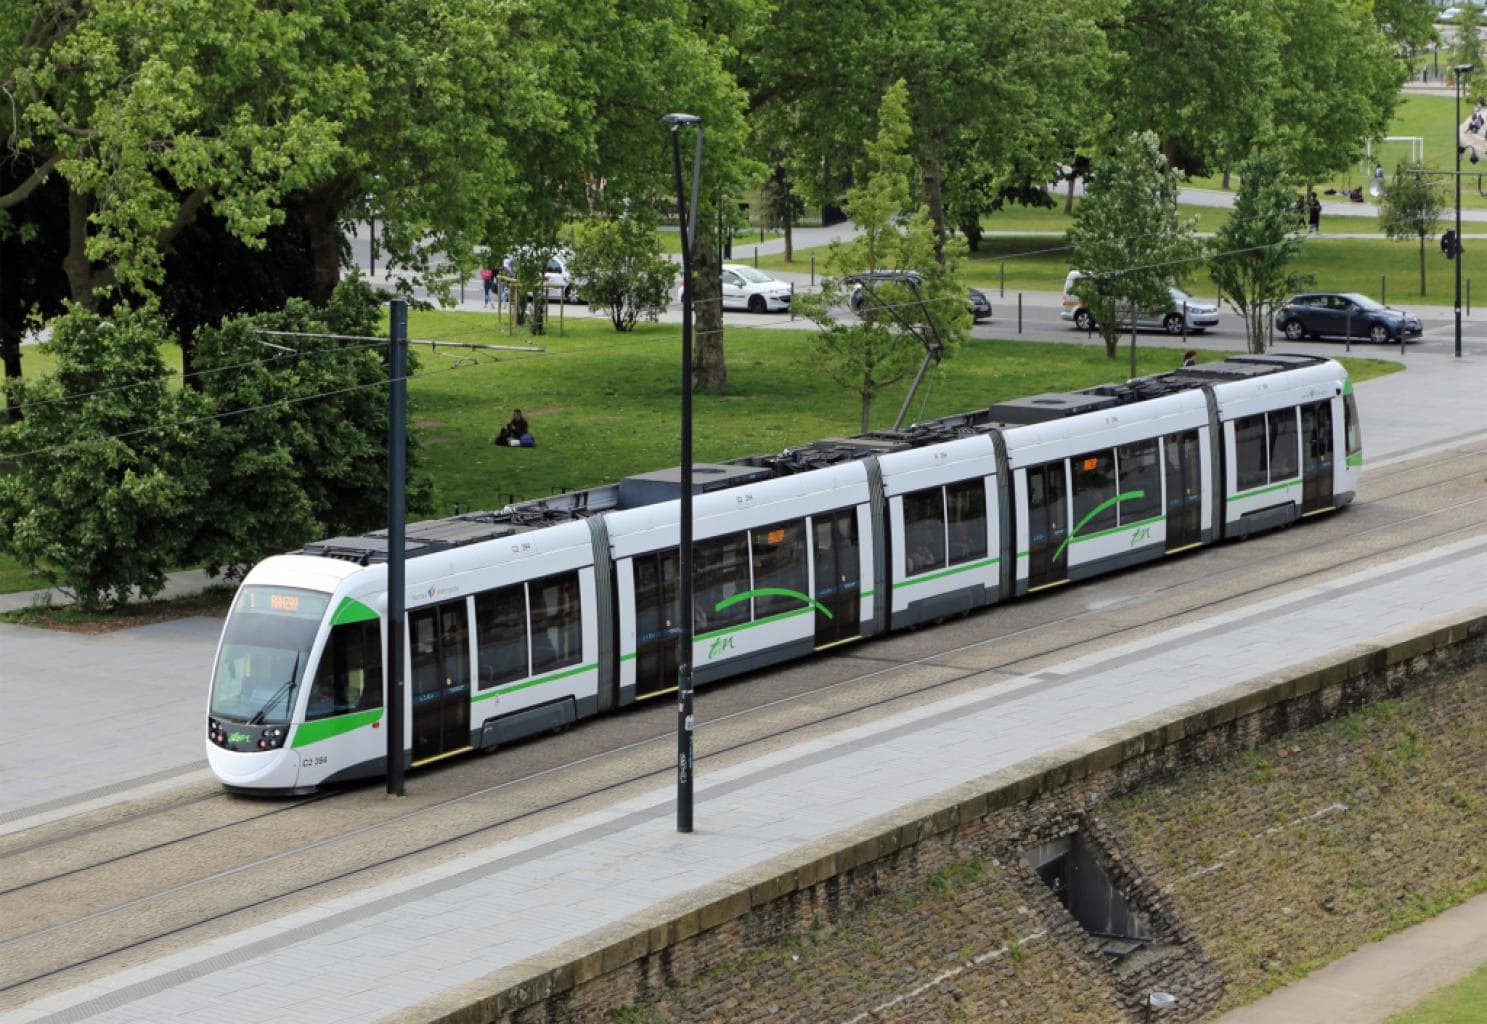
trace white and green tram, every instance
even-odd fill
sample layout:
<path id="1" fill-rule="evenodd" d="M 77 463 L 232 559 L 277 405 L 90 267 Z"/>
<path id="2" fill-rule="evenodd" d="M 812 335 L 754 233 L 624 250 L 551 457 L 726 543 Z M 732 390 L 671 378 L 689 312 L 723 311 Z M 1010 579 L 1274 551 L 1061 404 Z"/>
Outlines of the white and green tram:
<path id="1" fill-rule="evenodd" d="M 1337 362 L 1308 356 L 1244 356 L 1078 392 L 1039 395 L 929 422 L 694 468 L 693 666 L 698 685 L 882 633 L 935 620 L 1340 508 L 1353 500 L 1362 464 L 1361 435 L 1350 381 Z M 403 760 L 413 767 L 471 750 L 485 751 L 610 710 L 674 692 L 680 656 L 678 470 L 672 469 L 501 510 L 412 524 L 406 529 Z M 387 540 L 372 534 L 328 539 L 264 561 L 248 573 L 224 625 L 211 686 L 205 751 L 217 779 L 232 789 L 299 792 L 386 772 Z"/>

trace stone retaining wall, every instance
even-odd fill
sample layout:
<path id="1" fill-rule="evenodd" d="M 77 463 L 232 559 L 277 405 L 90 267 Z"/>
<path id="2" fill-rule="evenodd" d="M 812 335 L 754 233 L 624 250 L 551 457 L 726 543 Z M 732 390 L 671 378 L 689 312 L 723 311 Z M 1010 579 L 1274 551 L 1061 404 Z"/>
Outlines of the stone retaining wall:
<path id="1" fill-rule="evenodd" d="M 1487 687 L 1475 667 L 1487 646 L 1487 614 L 1473 614 L 1421 628 L 1247 684 L 983 779 L 809 847 L 675 902 L 391 1016 L 388 1020 L 516 1024 L 532 1022 L 869 1021 L 1141 1021 L 1151 992 L 1170 992 L 1178 1004 L 1157 1018 L 1175 1024 L 1252 997 L 1298 971 L 1487 885 L 1487 830 L 1481 826 L 1487 799 Z M 1024 850 L 1078 833 L 1114 889 L 1137 909 L 1150 940 L 1113 963 L 1023 859 Z"/>

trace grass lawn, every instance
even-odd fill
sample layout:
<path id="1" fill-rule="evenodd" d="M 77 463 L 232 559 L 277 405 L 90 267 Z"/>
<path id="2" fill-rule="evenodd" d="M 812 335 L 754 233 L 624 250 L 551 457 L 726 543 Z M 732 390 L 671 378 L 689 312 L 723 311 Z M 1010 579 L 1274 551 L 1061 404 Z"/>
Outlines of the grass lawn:
<path id="1" fill-rule="evenodd" d="M 601 484 L 677 463 L 679 326 L 641 323 L 632 334 L 616 334 L 605 318 L 568 319 L 565 334 L 539 339 L 548 351 L 483 353 L 474 359 L 466 350 L 416 348 L 421 368 L 410 384 L 410 399 L 422 446 L 423 465 L 434 481 L 438 514 L 499 507 L 511 501 Z M 695 395 L 695 454 L 699 462 L 779 450 L 791 445 L 858 431 L 858 400 L 829 381 L 813 365 L 808 332 L 779 327 L 729 330 L 726 338 L 729 385 L 724 393 Z M 1073 345 L 977 339 L 924 381 L 909 418 L 920 419 L 981 407 L 1004 398 L 1083 387 L 1124 378 L 1128 355 L 1123 346 L 1116 362 L 1106 359 L 1102 344 Z M 503 344 L 524 341 L 524 336 L 508 337 L 488 313 L 410 311 L 409 334 L 416 339 Z M 533 449 L 496 448 L 492 440 L 514 406 L 524 409 L 539 446 Z M 1140 373 L 1161 372 L 1178 364 L 1180 353 L 1162 337 L 1145 336 L 1137 347 Z M 873 427 L 890 427 L 907 390 L 907 381 L 881 395 L 873 404 Z M 7 557 L 0 557 L 0 593 L 31 589 L 41 585 Z M 1356 382 L 1398 369 L 1396 362 L 1345 359 Z M 28 375 L 46 372 L 53 363 L 46 354 L 28 347 L 22 366 Z M 165 345 L 162 355 L 178 368 L 179 350 Z"/>
<path id="2" fill-rule="evenodd" d="M 546 354 L 517 355 L 415 379 L 410 391 L 441 510 L 497 507 L 511 500 L 590 486 L 677 463 L 679 327 L 672 325 L 642 325 L 630 336 L 614 334 L 605 323 L 586 321 L 562 338 L 548 337 Z M 729 383 L 725 393 L 695 395 L 696 458 L 705 461 L 776 450 L 813 440 L 857 432 L 857 399 L 831 383 L 813 367 L 807 332 L 782 328 L 730 329 L 726 338 Z M 910 417 L 920 419 L 983 406 L 1004 398 L 1076 388 L 1125 378 L 1127 350 L 1112 364 L 1100 344 L 1070 345 L 974 340 L 922 386 Z M 488 338 L 490 319 L 478 313 L 410 313 L 412 337 Z M 536 449 L 499 449 L 490 441 L 513 407 L 522 408 L 538 442 Z M 1137 349 L 1142 374 L 1175 367 L 1181 353 L 1162 338 L 1143 337 Z M 873 427 L 890 426 L 906 393 L 907 383 L 880 395 L 873 407 Z M 1393 370 L 1398 364 L 1365 360 L 1348 364 L 1356 381 Z M 424 370 L 436 369 L 435 359 L 423 357 Z"/>
<path id="3" fill-rule="evenodd" d="M 1487 967 L 1483 967 L 1455 984 L 1442 988 L 1411 1009 L 1390 1017 L 1385 1024 L 1484 1024 L 1487 1020 Z"/>

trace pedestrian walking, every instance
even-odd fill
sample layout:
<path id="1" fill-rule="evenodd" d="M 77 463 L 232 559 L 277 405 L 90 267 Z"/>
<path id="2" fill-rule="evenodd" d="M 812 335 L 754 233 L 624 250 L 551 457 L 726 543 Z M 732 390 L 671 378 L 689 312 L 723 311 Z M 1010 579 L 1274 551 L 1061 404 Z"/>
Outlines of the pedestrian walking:
<path id="1" fill-rule="evenodd" d="M 1308 229 L 1310 233 L 1320 234 L 1320 227 L 1321 204 L 1314 192 L 1309 192 L 1307 211 L 1308 211 Z"/>
<path id="2" fill-rule="evenodd" d="M 483 292 L 483 306 L 488 309 L 491 305 L 492 294 L 494 282 L 494 273 L 492 269 L 488 267 L 482 267 L 480 271 L 480 277 L 482 282 Z"/>

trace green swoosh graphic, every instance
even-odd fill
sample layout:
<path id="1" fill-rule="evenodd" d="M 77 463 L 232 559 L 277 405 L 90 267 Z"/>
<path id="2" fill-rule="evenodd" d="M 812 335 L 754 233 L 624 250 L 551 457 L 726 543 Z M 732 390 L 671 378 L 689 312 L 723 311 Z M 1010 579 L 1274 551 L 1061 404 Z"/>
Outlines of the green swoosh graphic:
<path id="1" fill-rule="evenodd" d="M 1144 497 L 1144 490 L 1136 490 L 1119 494 L 1101 503 L 1086 514 L 1061 543 L 1051 558 L 1050 563 L 1057 561 L 1067 545 L 1075 539 L 1081 529 L 1092 519 L 1106 509 L 1122 500 L 1139 498 Z"/>
<path id="2" fill-rule="evenodd" d="M 818 601 L 803 593 L 790 589 L 783 588 L 765 587 L 742 592 L 731 596 L 715 604 L 715 611 L 721 611 L 733 605 L 755 596 L 779 596 L 796 598 L 805 604 L 814 608 L 829 618 L 834 618 L 833 613 Z"/>

